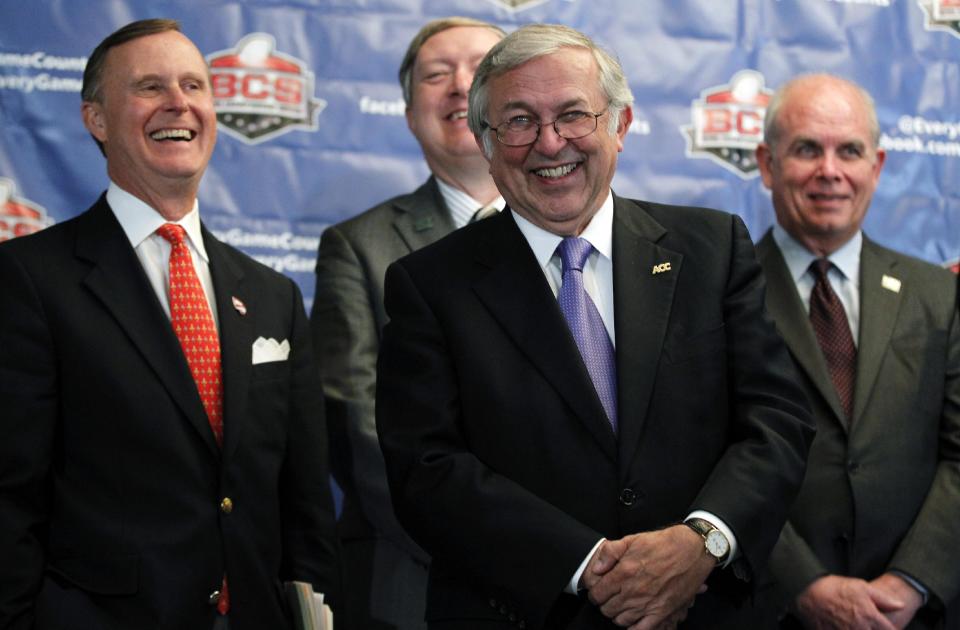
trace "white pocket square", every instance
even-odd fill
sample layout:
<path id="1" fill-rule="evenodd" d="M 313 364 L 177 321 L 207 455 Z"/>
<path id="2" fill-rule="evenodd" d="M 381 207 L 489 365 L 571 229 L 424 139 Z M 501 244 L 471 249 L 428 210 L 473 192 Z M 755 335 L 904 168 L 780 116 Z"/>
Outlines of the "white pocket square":
<path id="1" fill-rule="evenodd" d="M 260 337 L 253 343 L 252 350 L 252 365 L 269 362 L 286 361 L 290 351 L 290 346 L 289 341 L 285 339 L 281 342 L 271 338 Z"/>

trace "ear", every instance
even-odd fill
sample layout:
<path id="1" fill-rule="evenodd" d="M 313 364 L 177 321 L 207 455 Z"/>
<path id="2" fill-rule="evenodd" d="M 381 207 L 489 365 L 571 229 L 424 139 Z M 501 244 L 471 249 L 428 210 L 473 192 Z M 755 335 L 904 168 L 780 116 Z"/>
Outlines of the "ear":
<path id="1" fill-rule="evenodd" d="M 755 150 L 755 155 L 758 167 L 765 187 L 771 189 L 773 181 L 772 170 L 772 164 L 773 156 L 769 147 L 764 143 L 760 143 Z"/>
<path id="2" fill-rule="evenodd" d="M 632 106 L 628 105 L 620 112 L 617 129 L 618 143 L 618 152 L 622 152 L 624 147 L 624 139 L 633 120 Z"/>
<path id="3" fill-rule="evenodd" d="M 107 132 L 102 105 L 100 103 L 84 101 L 81 106 L 81 113 L 84 126 L 92 136 L 101 142 L 105 142 L 107 138 Z"/>
<path id="4" fill-rule="evenodd" d="M 876 151 L 876 155 L 874 169 L 874 185 L 878 182 L 881 171 L 885 162 L 886 154 L 885 150 L 879 147 Z"/>

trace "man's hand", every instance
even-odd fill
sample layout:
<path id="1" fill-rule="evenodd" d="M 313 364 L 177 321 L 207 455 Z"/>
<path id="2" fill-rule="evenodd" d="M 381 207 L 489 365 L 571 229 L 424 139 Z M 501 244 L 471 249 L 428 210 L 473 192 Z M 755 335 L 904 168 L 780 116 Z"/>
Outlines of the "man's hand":
<path id="1" fill-rule="evenodd" d="M 684 619 L 697 594 L 705 590 L 703 583 L 715 565 L 715 559 L 705 553 L 703 539 L 684 524 L 662 530 L 632 535 L 619 540 L 605 542 L 591 560 L 584 572 L 583 584 L 588 587 L 590 601 L 599 607 L 602 613 L 620 626 L 641 630 L 650 630 L 656 628 L 673 628 Z"/>
<path id="2" fill-rule="evenodd" d="M 896 626 L 888 619 L 887 615 L 904 609 L 905 604 L 903 600 L 891 594 L 881 586 L 876 586 L 861 579 L 833 575 L 829 575 L 818 579 L 811 583 L 796 599 L 796 610 L 806 627 L 816 630 L 896 630 Z"/>
<path id="3" fill-rule="evenodd" d="M 870 582 L 872 586 L 884 592 L 893 599 L 897 599 L 904 603 L 903 607 L 897 610 L 886 612 L 885 615 L 896 628 L 901 629 L 905 628 L 910 622 L 923 604 L 923 598 L 920 592 L 898 575 L 894 573 L 885 573 Z"/>

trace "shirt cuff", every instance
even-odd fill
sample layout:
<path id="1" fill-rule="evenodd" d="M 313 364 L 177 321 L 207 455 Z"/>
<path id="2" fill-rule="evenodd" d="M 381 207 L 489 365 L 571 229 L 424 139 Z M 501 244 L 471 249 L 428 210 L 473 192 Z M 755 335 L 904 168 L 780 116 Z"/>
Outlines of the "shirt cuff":
<path id="1" fill-rule="evenodd" d="M 700 510 L 695 510 L 688 515 L 684 520 L 685 522 L 695 518 L 701 519 L 710 523 L 725 535 L 730 545 L 730 551 L 726 560 L 721 566 L 725 569 L 738 556 L 739 552 L 737 541 L 732 531 L 723 520 L 708 511 Z"/>
<path id="2" fill-rule="evenodd" d="M 588 563 L 605 539 L 601 538 L 593 547 L 579 566 L 576 571 L 571 580 L 564 589 L 564 592 L 575 595 L 578 592 L 580 579 Z"/>
<path id="3" fill-rule="evenodd" d="M 922 595 L 922 605 L 926 605 L 928 603 L 929 595 L 928 589 L 920 582 L 911 576 L 897 569 L 891 569 L 889 572 L 901 578 Z"/>

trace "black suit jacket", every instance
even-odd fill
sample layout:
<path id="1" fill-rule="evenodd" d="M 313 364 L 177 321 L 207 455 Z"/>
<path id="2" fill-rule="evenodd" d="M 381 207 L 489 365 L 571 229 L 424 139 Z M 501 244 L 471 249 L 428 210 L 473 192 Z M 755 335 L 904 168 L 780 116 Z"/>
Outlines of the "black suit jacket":
<path id="1" fill-rule="evenodd" d="M 784 605 L 818 577 L 829 573 L 871 579 L 896 568 L 923 582 L 931 591 L 933 608 L 920 616 L 930 623 L 942 615 L 943 604 L 955 601 L 960 590 L 960 545 L 955 541 L 960 504 L 960 328 L 956 307 L 956 278 L 945 270 L 882 247 L 864 236 L 861 255 L 860 286 L 860 322 L 853 422 L 848 426 L 808 317 L 779 248 L 769 232 L 758 244 L 758 256 L 769 280 L 767 304 L 799 366 L 818 427 L 803 486 L 770 562 Z"/>
<path id="2" fill-rule="evenodd" d="M 545 276 L 510 213 L 469 226 L 389 267 L 385 303 L 391 319 L 384 332 L 378 375 L 377 420 L 398 515 L 413 537 L 433 555 L 427 609 L 429 621 L 484 619 L 534 628 L 613 628 L 586 600 L 561 593 L 596 541 L 676 524 L 693 509 L 711 510 L 733 528 L 747 566 L 761 565 L 775 541 L 801 479 L 813 426 L 790 359 L 763 307 L 763 282 L 746 229 L 738 218 L 716 211 L 666 206 L 615 198 L 613 234 L 614 290 L 620 434 L 613 433 Z M 734 600 L 747 586 L 719 570 L 691 613 L 690 626 L 715 627 L 731 617 Z"/>
<path id="3" fill-rule="evenodd" d="M 383 302 L 384 275 L 389 264 L 405 255 L 435 241 L 455 229 L 434 176 L 413 192 L 390 199 L 351 219 L 328 228 L 322 235 L 316 266 L 316 286 L 311 322 L 316 354 L 320 362 L 330 436 L 333 473 L 345 496 L 338 526 L 344 556 L 345 616 L 338 619 L 338 626 L 367 630 L 375 619 L 401 629 L 422 628 L 429 556 L 405 532 L 394 513 L 374 419 L 376 368 L 381 332 L 387 320 Z"/>
<path id="4" fill-rule="evenodd" d="M 228 574 L 232 629 L 287 628 L 280 583 L 283 578 L 309 581 L 336 600 L 339 582 L 331 498 L 327 478 L 323 411 L 301 298 L 295 284 L 204 233 L 219 315 L 224 393 L 225 438 L 222 450 L 217 447 L 177 338 L 133 250 L 103 196 L 86 214 L 38 233 L 0 245 L 0 398 L 3 406 L 0 445 L 0 628 L 157 628 L 210 630 L 215 612 L 207 598 Z M 252 365 L 252 343 L 259 337 L 290 340 L 289 360 Z M 220 507 L 224 496 L 233 500 L 230 513 Z M 244 315 L 232 304 L 235 297 L 247 307 Z"/>

